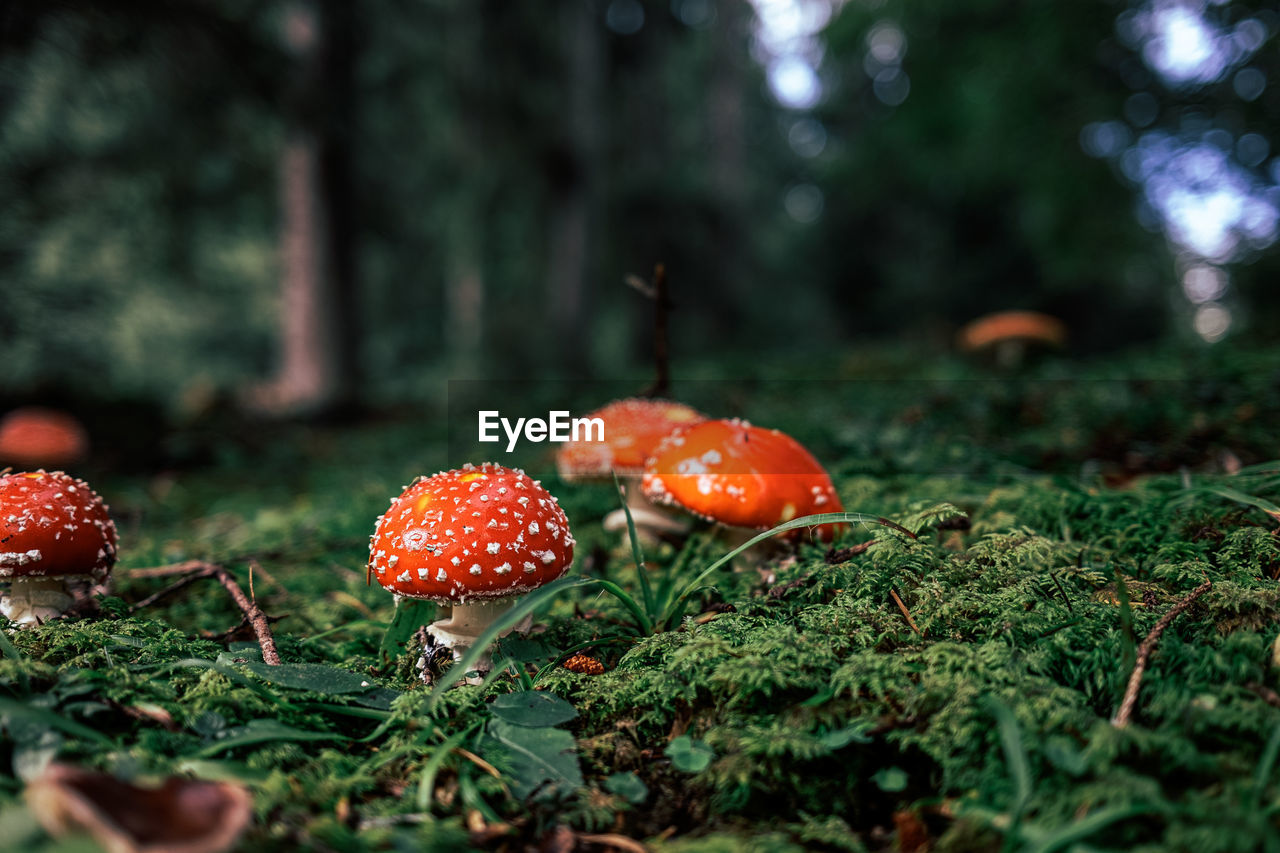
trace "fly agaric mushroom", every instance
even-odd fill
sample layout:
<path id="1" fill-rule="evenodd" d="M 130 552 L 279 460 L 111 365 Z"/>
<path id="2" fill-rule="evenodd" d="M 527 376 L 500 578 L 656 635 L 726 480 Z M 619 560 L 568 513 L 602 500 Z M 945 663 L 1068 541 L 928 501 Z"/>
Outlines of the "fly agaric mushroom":
<path id="1" fill-rule="evenodd" d="M 1012 310 L 991 314 L 977 319 L 964 326 L 958 335 L 958 346 L 962 351 L 972 353 L 991 352 L 999 366 L 1008 368 L 1015 367 L 1022 362 L 1029 347 L 1036 346 L 1058 348 L 1064 345 L 1067 331 L 1062 323 L 1050 316 L 1034 311 Z"/>
<path id="2" fill-rule="evenodd" d="M 522 471 L 485 462 L 418 479 L 392 501 L 389 509 L 379 518 L 370 545 L 369 571 L 383 586 L 398 596 L 431 600 L 452 606 L 450 617 L 431 624 L 427 630 L 440 643 L 452 649 L 458 661 L 479 635 L 513 606 L 517 597 L 561 577 L 572 563 L 574 542 L 566 516 L 554 497 Z"/>
<path id="3" fill-rule="evenodd" d="M 668 436 L 646 464 L 642 482 L 645 493 L 652 501 L 678 506 L 707 520 L 731 527 L 763 530 L 804 515 L 843 511 L 842 504 L 826 471 L 801 444 L 780 431 L 753 426 L 740 419 L 706 421 Z M 821 525 L 813 532 L 817 539 L 832 539 L 839 525 Z"/>
<path id="4" fill-rule="evenodd" d="M 250 794 L 239 785 L 169 777 L 157 787 L 142 787 L 124 782 L 111 775 L 52 762 L 28 787 L 25 795 L 33 815 L 50 834 L 60 837 L 77 830 L 88 832 L 108 853 L 159 853 L 163 851 L 190 853 L 218 853 L 231 849 L 248 826 L 253 815 Z"/>
<path id="5" fill-rule="evenodd" d="M 648 531 L 680 534 L 687 530 L 687 524 L 656 507 L 645 498 L 639 483 L 646 461 L 662 440 L 676 430 L 706 420 L 705 416 L 689 406 L 673 401 L 632 398 L 613 402 L 584 417 L 603 421 L 603 441 L 590 441 L 588 436 L 561 445 L 556 456 L 557 471 L 566 482 L 611 481 L 615 472 L 622 483 L 627 505 L 638 532 Z M 626 531 L 626 513 L 620 509 L 607 515 L 602 524 L 607 531 Z"/>
<path id="6" fill-rule="evenodd" d="M 70 465 L 84 458 L 88 451 L 88 436 L 83 426 L 71 416 L 57 411 L 34 407 L 25 407 L 11 411 L 0 420 L 0 464 L 10 464 L 27 468 L 47 466 L 56 467 Z"/>
<path id="7" fill-rule="evenodd" d="M 117 531 L 103 500 L 84 482 L 65 473 L 40 471 L 0 475 L 0 577 L 12 579 L 7 597 L 0 601 L 0 612 L 15 622 L 27 625 L 63 615 L 74 601 L 72 584 L 79 582 L 104 583 L 116 558 Z"/>

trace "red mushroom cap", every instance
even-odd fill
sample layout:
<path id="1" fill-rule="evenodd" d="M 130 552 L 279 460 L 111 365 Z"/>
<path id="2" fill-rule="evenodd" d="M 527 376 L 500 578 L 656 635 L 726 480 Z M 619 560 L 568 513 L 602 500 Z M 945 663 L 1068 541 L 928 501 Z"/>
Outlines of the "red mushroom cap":
<path id="1" fill-rule="evenodd" d="M 604 426 L 604 441 L 572 441 L 564 443 L 557 452 L 557 470 L 565 481 L 608 478 L 615 470 L 620 477 L 640 477 L 646 461 L 664 438 L 676 430 L 706 420 L 705 416 L 689 406 L 672 401 L 632 398 L 613 402 L 584 417 L 602 419 Z"/>
<path id="2" fill-rule="evenodd" d="M 805 515 L 842 511 L 842 504 L 826 471 L 802 445 L 780 431 L 753 426 L 742 420 L 710 420 L 668 436 L 646 465 L 641 487 L 654 503 L 675 504 L 706 519 L 726 525 L 762 529 Z M 829 538 L 837 525 L 823 525 L 818 531 L 819 538 Z"/>
<path id="3" fill-rule="evenodd" d="M 1005 341 L 1025 341 L 1042 343 L 1049 346 L 1060 347 L 1065 343 L 1067 335 L 1065 326 L 1055 318 L 1039 312 L 1020 310 L 1010 310 L 987 315 L 970 322 L 959 333 L 958 340 L 960 349 L 969 352 L 978 351 Z"/>
<path id="4" fill-rule="evenodd" d="M 0 577 L 87 576 L 99 582 L 105 579 L 115 561 L 117 538 L 116 528 L 102 499 L 84 482 L 62 472 L 41 471 L 0 475 Z"/>
<path id="5" fill-rule="evenodd" d="M 530 591 L 562 576 L 572 561 L 574 544 L 567 518 L 554 497 L 522 471 L 487 463 L 444 472 L 415 481 L 400 495 L 379 519 L 370 546 L 369 570 L 385 588 L 401 596 L 448 601 L 461 601 L 478 597 L 505 597 Z"/>
<path id="6" fill-rule="evenodd" d="M 71 416 L 60 412 L 34 407 L 26 407 L 11 411 L 0 420 L 0 463 L 9 463 L 25 467 L 69 465 L 85 457 L 88 451 L 88 436 L 83 426 Z"/>

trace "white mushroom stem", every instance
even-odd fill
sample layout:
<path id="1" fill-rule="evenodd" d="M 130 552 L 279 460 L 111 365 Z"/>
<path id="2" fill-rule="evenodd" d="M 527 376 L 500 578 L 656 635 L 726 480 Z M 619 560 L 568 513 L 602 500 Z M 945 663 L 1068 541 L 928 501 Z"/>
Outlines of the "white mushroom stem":
<path id="1" fill-rule="evenodd" d="M 516 595 L 499 598 L 478 598 L 463 602 L 453 602 L 450 615 L 427 626 L 427 631 L 441 644 L 452 650 L 455 662 L 460 660 L 470 648 L 474 646 L 482 633 L 511 609 L 517 600 Z M 485 672 L 491 669 L 493 663 L 486 654 L 475 666 L 476 671 Z M 514 629 L 508 629 L 497 636 L 506 636 Z"/>
<path id="2" fill-rule="evenodd" d="M 14 577 L 6 596 L 0 597 L 0 612 L 14 622 L 24 625 L 29 625 L 61 617 L 75 602 L 64 577 Z"/>
<path id="3" fill-rule="evenodd" d="M 682 535 L 688 532 L 691 525 L 688 517 L 680 516 L 654 505 L 645 497 L 638 478 L 625 478 L 622 482 L 627 507 L 630 511 L 638 535 L 645 544 L 650 544 L 663 534 Z M 602 527 L 609 532 L 620 532 L 625 539 L 627 532 L 626 512 L 620 508 L 606 515 Z"/>

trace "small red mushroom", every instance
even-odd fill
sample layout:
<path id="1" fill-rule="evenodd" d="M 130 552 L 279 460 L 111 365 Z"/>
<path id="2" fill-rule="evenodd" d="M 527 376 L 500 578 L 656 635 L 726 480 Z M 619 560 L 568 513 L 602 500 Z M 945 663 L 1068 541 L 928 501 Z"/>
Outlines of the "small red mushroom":
<path id="1" fill-rule="evenodd" d="M 664 400 L 632 398 L 615 401 L 583 417 L 603 421 L 604 441 L 590 441 L 588 435 L 561 445 L 556 456 L 557 471 L 566 482 L 611 482 L 614 472 L 622 483 L 628 506 L 638 532 L 684 533 L 688 524 L 654 506 L 645 496 L 639 485 L 646 461 L 662 440 L 675 431 L 707 419 L 704 415 L 685 404 Z M 603 525 L 609 531 L 627 530 L 624 510 L 616 510 L 605 518 Z"/>
<path id="2" fill-rule="evenodd" d="M 452 606 L 450 616 L 427 627 L 429 632 L 460 659 L 481 633 L 513 606 L 517 597 L 563 576 L 572 561 L 574 542 L 566 516 L 554 497 L 522 471 L 487 463 L 426 476 L 409 485 L 378 520 L 370 545 L 369 571 L 384 587 L 399 596 L 431 600 Z"/>
<path id="3" fill-rule="evenodd" d="M 105 583 L 116 558 L 117 532 L 104 501 L 84 482 L 65 473 L 40 471 L 0 475 L 0 577 L 12 578 L 7 597 L 0 601 L 0 612 L 17 623 L 30 624 L 63 615 L 73 602 L 72 584 L 78 582 Z"/>
<path id="4" fill-rule="evenodd" d="M 67 466 L 82 460 L 88 454 L 88 436 L 86 430 L 75 418 L 61 412 L 35 407 L 25 407 L 11 411 L 0 420 L 0 465 L 9 464 L 26 468 Z"/>
<path id="5" fill-rule="evenodd" d="M 1055 318 L 1039 312 L 1020 310 L 1010 310 L 987 315 L 972 321 L 962 328 L 958 336 L 958 347 L 966 353 L 990 353 L 1000 367 L 1011 368 L 1020 365 L 1031 347 L 1060 348 L 1066 343 L 1067 334 L 1065 326 Z"/>
<path id="6" fill-rule="evenodd" d="M 794 439 L 777 430 L 753 426 L 739 419 L 706 421 L 667 437 L 646 465 L 642 481 L 644 491 L 651 500 L 679 507 L 713 522 L 732 527 L 763 530 L 805 515 L 843 511 L 843 506 L 827 473 L 812 455 Z M 832 538 L 838 525 L 820 525 L 813 534 L 819 539 Z"/>

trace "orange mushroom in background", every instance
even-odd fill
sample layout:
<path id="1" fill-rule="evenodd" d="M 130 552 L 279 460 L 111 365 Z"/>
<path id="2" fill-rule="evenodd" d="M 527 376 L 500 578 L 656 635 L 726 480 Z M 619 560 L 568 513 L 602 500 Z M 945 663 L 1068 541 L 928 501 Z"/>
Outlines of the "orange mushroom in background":
<path id="1" fill-rule="evenodd" d="M 1056 319 L 1040 312 L 1018 310 L 995 313 L 976 319 L 962 328 L 957 339 L 958 348 L 965 353 L 991 353 L 999 366 L 1008 368 L 1020 365 L 1031 347 L 1060 348 L 1065 345 L 1067 338 L 1066 326 Z"/>
<path id="2" fill-rule="evenodd" d="M 780 431 L 758 427 L 737 419 L 705 421 L 667 437 L 646 465 L 642 482 L 646 495 L 656 503 L 677 506 L 697 516 L 727 527 L 761 531 L 802 516 L 843 511 L 842 503 L 826 471 L 800 443 Z M 841 525 L 826 524 L 813 528 L 812 536 L 820 540 L 832 539 Z M 783 536 L 797 540 L 805 531 L 797 530 Z"/>
<path id="3" fill-rule="evenodd" d="M 86 483 L 65 473 L 40 471 L 0 475 L 0 579 L 11 579 L 8 593 L 0 598 L 0 612 L 19 624 L 33 624 L 63 615 L 75 601 L 76 586 L 105 582 L 116 559 L 117 533 L 106 504 Z"/>
<path id="4" fill-rule="evenodd" d="M 665 438 L 677 430 L 705 421 L 707 416 L 684 404 L 665 400 L 632 398 L 616 401 L 583 417 L 602 420 L 604 427 L 603 441 L 592 441 L 590 435 L 562 444 L 557 452 L 556 465 L 561 478 L 570 483 L 593 482 L 612 483 L 615 472 L 622 484 L 627 503 L 638 534 L 651 539 L 658 533 L 681 534 L 689 529 L 686 522 L 654 505 L 646 498 L 640 483 L 647 460 Z M 607 515 L 602 525 L 609 532 L 627 531 L 626 513 L 620 508 Z"/>
<path id="5" fill-rule="evenodd" d="M 369 570 L 382 586 L 398 596 L 431 600 L 450 607 L 449 616 L 427 626 L 428 634 L 452 650 L 457 661 L 482 633 L 514 605 L 516 598 L 561 577 L 572 563 L 574 542 L 566 516 L 555 498 L 524 472 L 485 462 L 418 479 L 403 491 L 378 520 L 370 545 Z"/>
<path id="6" fill-rule="evenodd" d="M 0 419 L 0 466 L 9 465 L 25 468 L 50 467 L 66 467 L 82 460 L 88 455 L 89 443 L 87 431 L 75 418 L 62 412 L 36 407 L 23 407 L 10 412 Z"/>

